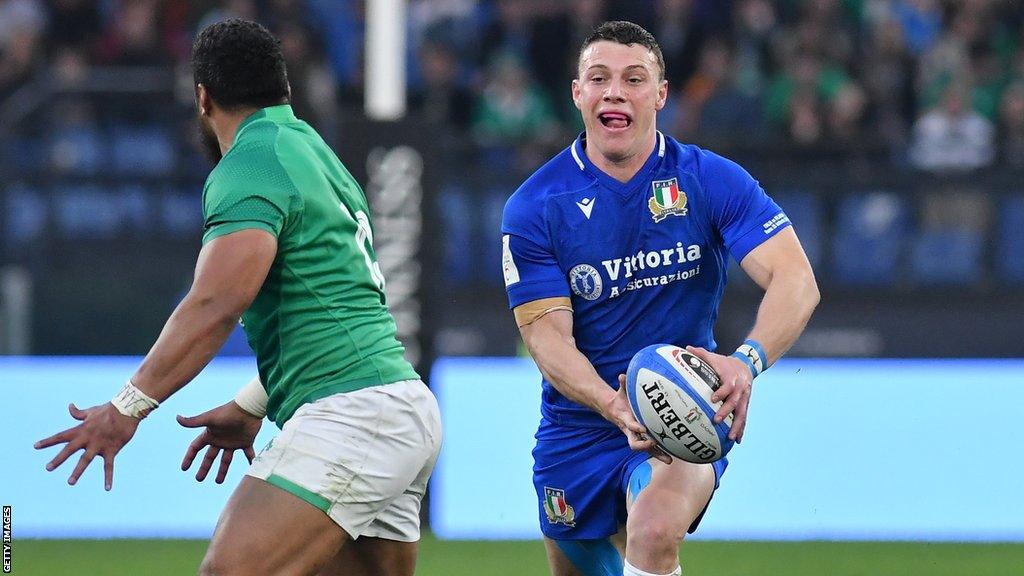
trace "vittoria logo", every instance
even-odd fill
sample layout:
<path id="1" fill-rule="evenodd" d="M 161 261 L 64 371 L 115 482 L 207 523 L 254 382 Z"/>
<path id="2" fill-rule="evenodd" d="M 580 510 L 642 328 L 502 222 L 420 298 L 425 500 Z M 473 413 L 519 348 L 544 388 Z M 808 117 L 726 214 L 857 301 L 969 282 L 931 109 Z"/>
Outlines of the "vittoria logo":
<path id="1" fill-rule="evenodd" d="M 575 513 L 573 507 L 567 503 L 564 490 L 555 488 L 544 487 L 544 508 L 548 519 L 550 523 L 555 524 L 561 523 L 569 527 L 575 527 Z"/>
<path id="2" fill-rule="evenodd" d="M 676 177 L 666 180 L 652 181 L 653 192 L 648 204 L 653 220 L 657 223 L 671 215 L 684 216 L 688 213 L 686 194 L 680 189 Z"/>
<path id="3" fill-rule="evenodd" d="M 570 285 L 574 293 L 587 300 L 595 300 L 601 296 L 603 289 L 603 283 L 600 275 L 594 267 L 587 264 L 579 264 L 571 269 L 568 276 Z"/>

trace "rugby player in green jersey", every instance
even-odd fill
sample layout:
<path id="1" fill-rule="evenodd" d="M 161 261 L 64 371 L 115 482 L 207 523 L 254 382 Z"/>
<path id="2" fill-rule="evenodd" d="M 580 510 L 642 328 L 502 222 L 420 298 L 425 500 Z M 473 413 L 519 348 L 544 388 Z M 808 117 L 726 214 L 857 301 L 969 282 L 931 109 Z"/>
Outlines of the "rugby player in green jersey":
<path id="1" fill-rule="evenodd" d="M 70 413 L 81 424 L 36 443 L 37 448 L 65 444 L 46 467 L 52 471 L 80 449 L 85 451 L 68 480 L 73 485 L 96 455 L 103 457 L 106 489 L 111 489 L 114 457 L 133 436 L 142 418 L 194 378 L 216 353 L 240 318 L 257 358 L 259 374 L 233 401 L 195 417 L 178 419 L 183 426 L 205 428 L 188 449 L 181 467 L 188 469 L 200 450 L 208 448 L 196 477 L 203 480 L 219 455 L 218 481 L 223 481 L 235 450 L 243 450 L 252 465 L 224 509 L 199 573 L 204 574 L 366 574 L 413 575 L 419 534 L 420 503 L 440 447 L 441 435 L 437 402 L 403 355 L 384 297 L 384 281 L 374 255 L 367 203 L 359 185 L 314 130 L 293 115 L 285 66 L 278 42 L 262 25 L 230 19 L 205 28 L 194 42 L 192 59 L 200 126 L 217 164 L 203 190 L 205 229 L 192 288 L 170 317 L 143 364 L 111 402 L 83 410 L 71 405 Z M 252 445 L 265 414 L 283 430 L 257 457 Z"/>

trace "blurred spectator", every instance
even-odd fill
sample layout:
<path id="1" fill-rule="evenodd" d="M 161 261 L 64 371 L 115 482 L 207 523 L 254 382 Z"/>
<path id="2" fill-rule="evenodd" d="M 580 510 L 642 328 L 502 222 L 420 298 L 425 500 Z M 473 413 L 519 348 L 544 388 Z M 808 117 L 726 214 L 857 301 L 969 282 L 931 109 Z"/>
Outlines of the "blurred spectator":
<path id="1" fill-rule="evenodd" d="M 911 153 L 911 160 L 914 166 L 920 169 L 940 172 L 973 170 L 987 166 L 993 161 L 995 155 L 994 146 L 995 131 L 991 121 L 970 108 L 967 99 L 969 92 L 968 85 L 954 81 L 947 89 L 940 103 L 915 123 Z"/>
<path id="2" fill-rule="evenodd" d="M 860 90 L 842 68 L 830 63 L 823 63 L 820 53 L 798 46 L 789 58 L 783 71 L 773 81 L 767 90 L 764 103 L 766 117 L 797 142 L 804 144 L 816 143 L 825 136 L 827 127 L 831 125 L 846 131 L 851 124 L 857 124 L 863 111 L 863 102 Z M 838 104 L 842 110 L 833 110 Z"/>
<path id="3" fill-rule="evenodd" d="M 941 33 L 942 17 L 942 7 L 939 0 L 895 0 L 893 4 L 893 12 L 906 40 L 909 52 L 915 56 L 919 56 L 930 50 L 937 41 Z"/>
<path id="4" fill-rule="evenodd" d="M 1007 88 L 1002 97 L 999 113 L 999 123 L 1000 141 L 1002 148 L 1002 157 L 1007 164 L 1015 168 L 1024 168 L 1024 80 L 1018 80 Z"/>
<path id="5" fill-rule="evenodd" d="M 713 139 L 742 136 L 749 138 L 758 132 L 761 124 L 760 104 L 758 100 L 736 87 L 733 77 L 732 55 L 728 44 L 720 37 L 707 42 L 700 54 L 698 69 L 684 85 L 679 102 L 675 134 L 682 139 L 694 139 L 698 133 L 701 137 Z"/>
<path id="6" fill-rule="evenodd" d="M 46 15 L 40 2 L 33 0 L 0 0 L 0 99 L 4 98 L 29 76 L 34 66 L 40 63 L 42 52 L 41 42 L 46 26 Z"/>
<path id="7" fill-rule="evenodd" d="M 692 75 L 698 67 L 705 31 L 694 13 L 694 0 L 655 0 L 655 17 L 654 28 L 650 30 L 658 40 L 663 53 L 666 66 L 666 75 L 670 88 L 682 86 Z"/>
<path id="8" fill-rule="evenodd" d="M 317 36 L 299 21 L 279 18 L 278 23 L 272 31 L 279 38 L 288 73 L 289 82 L 292 88 L 292 104 L 297 115 L 310 123 L 329 141 L 333 139 L 333 123 L 337 115 L 337 78 L 323 56 L 324 51 Z"/>
<path id="9" fill-rule="evenodd" d="M 100 60 L 101 64 L 135 66 L 169 66 L 174 60 L 174 53 L 165 42 L 165 37 L 161 30 L 161 20 L 157 0 L 121 0 L 117 5 L 113 16 L 101 41 L 100 52 Z"/>
<path id="10" fill-rule="evenodd" d="M 459 63 L 457 55 L 453 49 L 439 42 L 426 42 L 418 52 L 419 67 L 422 73 L 423 81 L 420 87 L 412 96 L 410 103 L 411 110 L 420 115 L 429 122 L 441 124 L 450 124 L 461 132 L 468 128 L 473 106 L 473 95 L 470 90 L 461 85 L 459 77 Z"/>
<path id="11" fill-rule="evenodd" d="M 885 15 L 874 21 L 870 26 L 862 64 L 859 68 L 864 83 L 870 127 L 882 142 L 891 145 L 905 144 L 909 123 L 906 118 L 912 118 L 915 110 L 915 97 L 912 84 L 908 79 L 912 77 L 914 62 L 908 50 L 902 28 L 897 21 Z"/>
<path id="12" fill-rule="evenodd" d="M 472 123 L 472 129 L 477 141 L 486 146 L 520 145 L 532 141 L 543 142 L 558 138 L 557 121 L 547 96 L 536 86 L 520 58 L 512 54 L 498 55 L 488 69 L 488 80 L 475 106 Z"/>

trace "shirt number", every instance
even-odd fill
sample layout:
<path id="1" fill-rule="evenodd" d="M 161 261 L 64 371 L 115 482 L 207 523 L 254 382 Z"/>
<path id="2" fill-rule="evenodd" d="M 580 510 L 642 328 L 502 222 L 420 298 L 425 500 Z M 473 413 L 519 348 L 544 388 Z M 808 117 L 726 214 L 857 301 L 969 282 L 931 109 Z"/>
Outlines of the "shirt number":
<path id="1" fill-rule="evenodd" d="M 369 256 L 372 248 L 373 237 L 368 217 L 362 210 L 356 211 L 354 217 L 344 203 L 339 203 L 341 210 L 351 219 L 356 223 L 357 229 L 355 237 L 356 243 L 363 255 L 372 280 L 379 290 L 383 290 L 385 285 L 385 280 L 378 262 Z"/>

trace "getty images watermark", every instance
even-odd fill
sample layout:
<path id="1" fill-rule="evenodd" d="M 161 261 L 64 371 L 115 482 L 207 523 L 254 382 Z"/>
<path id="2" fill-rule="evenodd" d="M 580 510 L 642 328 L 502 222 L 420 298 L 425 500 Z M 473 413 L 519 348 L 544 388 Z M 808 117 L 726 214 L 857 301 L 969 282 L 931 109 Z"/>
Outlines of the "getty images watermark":
<path id="1" fill-rule="evenodd" d="M 3 524 L 2 533 L 3 555 L 3 573 L 11 573 L 12 569 L 11 550 L 11 529 L 12 507 L 8 505 L 4 505 L 2 509 L 2 516 Z"/>

